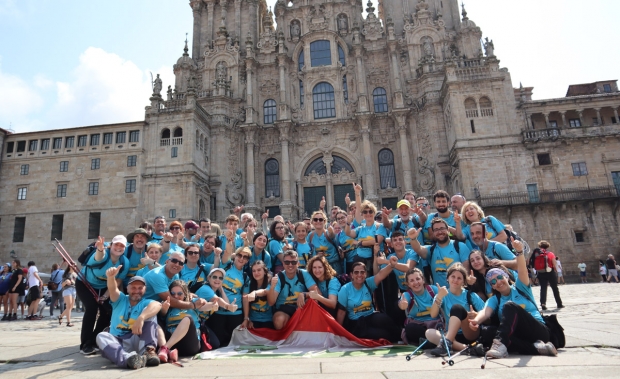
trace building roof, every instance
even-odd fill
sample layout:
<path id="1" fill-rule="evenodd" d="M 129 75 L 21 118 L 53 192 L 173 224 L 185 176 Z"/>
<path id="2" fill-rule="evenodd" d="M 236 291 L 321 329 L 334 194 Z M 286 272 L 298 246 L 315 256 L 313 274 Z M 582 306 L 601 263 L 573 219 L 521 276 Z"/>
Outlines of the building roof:
<path id="1" fill-rule="evenodd" d="M 566 94 L 566 97 L 595 94 L 600 93 L 599 84 L 611 84 L 616 82 L 618 80 L 609 80 L 605 81 L 599 81 L 591 83 L 579 84 L 569 85 L 568 90 Z"/>

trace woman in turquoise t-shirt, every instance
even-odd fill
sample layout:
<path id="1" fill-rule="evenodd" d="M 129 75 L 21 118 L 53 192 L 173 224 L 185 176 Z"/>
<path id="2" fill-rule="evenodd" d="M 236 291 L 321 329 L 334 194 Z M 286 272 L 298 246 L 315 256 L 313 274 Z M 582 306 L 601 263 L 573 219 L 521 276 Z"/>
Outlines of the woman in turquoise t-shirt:
<path id="1" fill-rule="evenodd" d="M 431 309 L 434 297 L 438 290 L 437 286 L 425 285 L 424 276 L 421 270 L 416 267 L 407 271 L 406 275 L 407 291 L 402 294 L 398 304 L 400 309 L 404 310 L 407 315 L 403 336 L 403 342 L 410 344 L 417 345 L 421 339 L 425 339 L 425 334 L 427 329 L 435 328 L 439 318 L 431 316 Z"/>
<path id="2" fill-rule="evenodd" d="M 267 301 L 267 287 L 270 281 L 271 276 L 265 263 L 261 260 L 257 260 L 251 266 L 251 274 L 250 279 L 244 288 L 243 303 L 243 310 L 244 320 L 240 328 L 254 329 L 252 328 L 274 328 L 273 321 L 273 310 Z"/>
<path id="3" fill-rule="evenodd" d="M 273 262 L 273 270 L 274 274 L 276 274 L 284 269 L 282 261 L 284 250 L 285 252 L 285 246 L 288 246 L 288 243 L 285 238 L 286 234 L 286 228 L 283 222 L 279 221 L 274 221 L 271 225 L 269 230 L 271 238 L 268 245 L 268 251 L 272 258 Z"/>
<path id="4" fill-rule="evenodd" d="M 319 291 L 310 291 L 308 296 L 312 299 L 317 301 L 319 305 L 332 315 L 332 317 L 336 317 L 338 293 L 341 287 L 336 271 L 330 266 L 325 257 L 321 256 L 315 256 L 308 261 L 308 271 L 317 285 Z"/>

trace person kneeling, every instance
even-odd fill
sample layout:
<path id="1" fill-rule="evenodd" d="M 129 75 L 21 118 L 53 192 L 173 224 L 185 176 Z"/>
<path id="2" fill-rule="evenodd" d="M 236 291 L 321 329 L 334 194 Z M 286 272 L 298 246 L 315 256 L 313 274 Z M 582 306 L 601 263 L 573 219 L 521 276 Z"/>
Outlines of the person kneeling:
<path id="1" fill-rule="evenodd" d="M 273 316 L 273 323 L 276 330 L 284 328 L 299 306 L 301 309 L 305 303 L 305 293 L 317 290 L 317 286 L 314 280 L 306 270 L 298 269 L 298 255 L 296 251 L 292 250 L 288 250 L 283 253 L 283 260 L 284 270 L 273 277 L 270 284 L 267 288 L 267 299 L 270 306 L 275 306 L 275 312 Z M 285 286 L 288 286 L 285 292 Z"/>
<path id="2" fill-rule="evenodd" d="M 161 304 L 152 300 L 143 298 L 146 288 L 146 281 L 140 276 L 133 276 L 128 283 L 128 296 L 119 291 L 115 277 L 121 269 L 123 265 L 116 267 L 111 267 L 106 272 L 109 296 L 112 306 L 112 313 L 110 331 L 99 333 L 96 338 L 96 342 L 103 356 L 122 368 L 137 369 L 146 366 L 159 366 L 160 361 L 156 353 L 156 335 L 157 323 L 156 316 L 161 308 Z"/>

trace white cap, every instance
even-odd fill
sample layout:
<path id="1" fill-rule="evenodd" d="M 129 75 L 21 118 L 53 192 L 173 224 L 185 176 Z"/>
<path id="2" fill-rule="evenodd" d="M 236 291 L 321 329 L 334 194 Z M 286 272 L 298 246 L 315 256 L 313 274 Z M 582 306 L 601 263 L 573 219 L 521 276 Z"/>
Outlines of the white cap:
<path id="1" fill-rule="evenodd" d="M 122 245 L 127 246 L 127 240 L 125 236 L 123 235 L 116 235 L 112 240 L 112 244 L 119 243 L 124 244 Z"/>

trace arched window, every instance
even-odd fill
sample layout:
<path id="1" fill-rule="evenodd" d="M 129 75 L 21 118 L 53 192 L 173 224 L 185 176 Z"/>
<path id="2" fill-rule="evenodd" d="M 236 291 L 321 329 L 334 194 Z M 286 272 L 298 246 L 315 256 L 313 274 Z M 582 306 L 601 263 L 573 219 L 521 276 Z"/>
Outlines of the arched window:
<path id="1" fill-rule="evenodd" d="M 304 62 L 304 53 L 303 48 L 300 52 L 298 62 L 298 70 L 301 71 L 305 63 Z"/>
<path id="2" fill-rule="evenodd" d="M 343 78 L 343 95 L 345 104 L 348 104 L 348 88 L 346 75 L 344 75 Z"/>
<path id="3" fill-rule="evenodd" d="M 299 80 L 300 101 L 300 107 L 302 107 L 303 109 L 304 103 L 304 96 L 305 98 L 304 89 L 304 85 L 302 80 Z"/>
<path id="4" fill-rule="evenodd" d="M 353 168 L 349 162 L 340 156 L 332 155 L 333 160 L 331 168 L 331 173 L 333 174 L 338 173 L 345 169 L 349 172 L 354 172 Z M 311 163 L 309 165 L 305 171 L 304 176 L 310 175 L 313 171 L 320 175 L 323 175 L 327 173 L 327 171 L 322 157 L 316 159 Z"/>
<path id="5" fill-rule="evenodd" d="M 311 63 L 312 68 L 313 67 L 331 65 L 331 57 L 330 42 L 327 40 L 320 40 L 312 42 L 310 45 Z"/>
<path id="6" fill-rule="evenodd" d="M 374 89 L 373 94 L 374 109 L 375 113 L 383 113 L 388 112 L 388 107 L 386 90 L 383 88 L 379 87 Z"/>
<path id="7" fill-rule="evenodd" d="M 327 173 L 324 162 L 323 163 L 323 158 L 318 158 L 312 162 L 307 168 L 303 176 L 307 176 L 315 172 L 320 175 L 323 175 Z"/>
<path id="8" fill-rule="evenodd" d="M 342 66 L 346 66 L 346 62 L 345 55 L 344 51 L 340 45 L 338 45 L 338 48 L 339 60 Z"/>
<path id="9" fill-rule="evenodd" d="M 473 118 L 478 117 L 478 112 L 477 105 L 475 100 L 471 98 L 467 98 L 464 103 L 465 108 L 466 112 L 466 117 L 469 118 Z"/>
<path id="10" fill-rule="evenodd" d="M 332 85 L 326 82 L 321 82 L 314 87 L 313 92 L 314 116 L 315 119 L 331 118 L 336 116 L 335 111 L 335 104 L 334 89 Z"/>
<path id="11" fill-rule="evenodd" d="M 381 189 L 390 188 L 396 188 L 396 182 L 394 160 L 394 155 L 390 149 L 383 149 L 379 151 L 378 158 L 379 163 L 380 179 Z"/>
<path id="12" fill-rule="evenodd" d="M 183 129 L 181 127 L 177 127 L 174 131 L 173 137 L 177 138 L 178 137 L 182 137 L 183 135 Z"/>
<path id="13" fill-rule="evenodd" d="M 275 197 L 280 197 L 280 187 L 279 168 L 279 164 L 276 159 L 270 158 L 265 163 L 265 196 L 268 197 L 274 196 Z"/>
<path id="14" fill-rule="evenodd" d="M 164 139 L 170 138 L 170 129 L 166 128 L 164 128 L 161 133 L 161 138 Z"/>
<path id="15" fill-rule="evenodd" d="M 488 97 L 481 97 L 479 101 L 481 116 L 482 117 L 493 116 L 492 102 L 491 101 Z"/>
<path id="16" fill-rule="evenodd" d="M 276 104 L 275 100 L 271 99 L 264 101 L 263 114 L 264 112 L 264 124 L 272 124 L 275 122 L 276 118 L 277 111 L 276 110 Z"/>
<path id="17" fill-rule="evenodd" d="M 351 166 L 349 162 L 342 158 L 334 155 L 331 169 L 331 173 L 333 174 L 338 173 L 344 169 L 345 169 L 349 172 L 354 172 L 354 170 L 352 166 Z"/>

